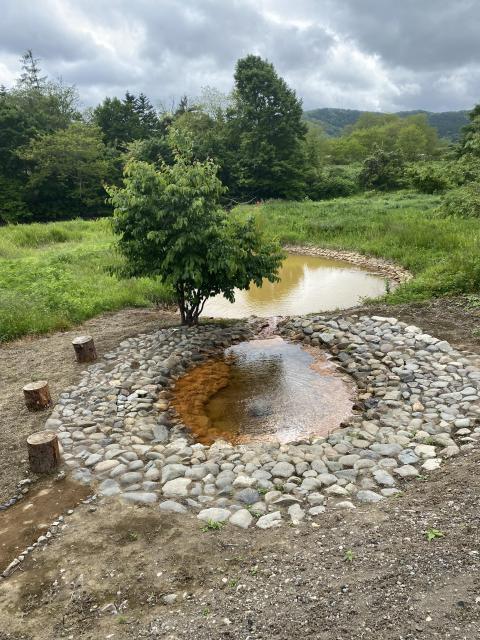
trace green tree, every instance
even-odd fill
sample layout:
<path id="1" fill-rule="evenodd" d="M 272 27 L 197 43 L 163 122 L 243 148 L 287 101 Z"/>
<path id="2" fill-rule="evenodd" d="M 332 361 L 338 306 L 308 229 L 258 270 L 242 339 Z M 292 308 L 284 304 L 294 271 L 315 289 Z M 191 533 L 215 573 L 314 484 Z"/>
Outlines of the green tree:
<path id="1" fill-rule="evenodd" d="M 401 185 L 404 168 L 404 164 L 402 156 L 394 151 L 386 151 L 377 147 L 370 156 L 366 158 L 363 164 L 359 179 L 360 185 L 367 189 L 389 190 L 397 188 Z"/>
<path id="2" fill-rule="evenodd" d="M 237 159 L 233 168 L 234 180 L 240 193 L 247 198 L 264 198 L 277 197 L 298 198 L 304 194 L 304 181 L 303 176 L 306 164 L 302 143 L 306 133 L 306 126 L 302 119 L 302 104 L 295 94 L 277 74 L 272 64 L 254 55 L 249 55 L 237 62 L 234 78 L 235 86 L 233 97 L 233 105 L 229 112 L 229 144 Z"/>
<path id="3" fill-rule="evenodd" d="M 471 112 L 469 112 L 469 124 L 464 127 L 462 131 L 462 136 L 459 145 L 459 155 L 464 155 L 468 154 L 473 156 L 480 157 L 480 104 L 477 104 Z"/>
<path id="4" fill-rule="evenodd" d="M 110 177 L 111 167 L 99 128 L 91 124 L 79 123 L 72 123 L 68 127 L 49 134 L 42 134 L 34 138 L 24 147 L 17 151 L 19 157 L 27 163 L 29 168 L 29 177 L 26 186 L 26 198 L 32 210 L 45 217 L 65 217 L 75 215 L 87 215 L 105 212 L 104 194 L 102 182 Z"/>
<path id="5" fill-rule="evenodd" d="M 136 140 L 157 136 L 161 131 L 161 123 L 153 106 L 143 92 L 137 97 L 127 91 L 123 99 L 115 98 L 107 98 L 93 110 L 93 122 L 99 126 L 103 133 L 105 143 L 110 145 L 122 152 L 126 152 L 128 144 Z"/>
<path id="6" fill-rule="evenodd" d="M 218 168 L 212 160 L 193 161 L 191 142 L 173 129 L 170 138 L 174 153 L 174 165 L 164 164 L 158 169 L 148 163 L 132 160 L 125 166 L 123 187 L 112 186 L 107 188 L 114 211 L 114 232 L 119 235 L 118 248 L 126 259 L 122 274 L 135 277 L 144 276 L 157 276 L 173 290 L 178 304 L 183 324 L 192 325 L 197 323 L 206 301 L 211 296 L 222 294 L 230 301 L 234 300 L 235 288 L 248 289 L 252 281 L 261 287 L 263 277 L 275 282 L 283 255 L 276 243 L 266 242 L 260 235 L 253 219 L 243 221 L 230 216 L 218 206 L 224 189 L 217 175 Z"/>

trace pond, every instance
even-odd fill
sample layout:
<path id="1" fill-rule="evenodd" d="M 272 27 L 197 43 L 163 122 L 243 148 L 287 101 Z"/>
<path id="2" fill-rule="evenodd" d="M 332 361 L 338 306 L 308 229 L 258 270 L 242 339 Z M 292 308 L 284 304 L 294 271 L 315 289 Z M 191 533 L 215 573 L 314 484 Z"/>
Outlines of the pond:
<path id="1" fill-rule="evenodd" d="M 348 383 L 339 376 L 333 364 L 318 350 L 309 352 L 297 344 L 289 343 L 277 336 L 272 338 L 244 342 L 226 349 L 224 359 L 208 362 L 195 368 L 178 381 L 174 391 L 174 406 L 183 422 L 193 433 L 198 441 L 208 445 L 220 438 L 235 443 L 252 441 L 275 440 L 284 443 L 298 440 L 313 435 L 325 435 L 336 428 L 352 414 L 353 383 Z"/>
<path id="2" fill-rule="evenodd" d="M 264 282 L 261 288 L 253 286 L 247 291 L 238 291 L 233 305 L 220 295 L 207 300 L 204 310 L 204 317 L 240 318 L 255 315 L 262 317 L 285 315 L 298 315 L 316 312 L 348 308 L 361 302 L 363 298 L 380 296 L 386 292 L 386 281 L 384 277 L 375 275 L 348 262 L 315 257 L 289 254 L 279 273 L 281 280 L 277 283 Z"/>

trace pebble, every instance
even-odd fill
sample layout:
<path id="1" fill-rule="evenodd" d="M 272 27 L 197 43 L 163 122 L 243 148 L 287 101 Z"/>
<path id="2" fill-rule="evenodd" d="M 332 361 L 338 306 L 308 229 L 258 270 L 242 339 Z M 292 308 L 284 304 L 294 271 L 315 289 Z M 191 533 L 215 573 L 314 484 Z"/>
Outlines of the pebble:
<path id="1" fill-rule="evenodd" d="M 253 518 L 249 510 L 262 514 L 256 524 L 260 529 L 279 526 L 286 511 L 291 522 L 323 513 L 330 506 L 349 509 L 362 502 L 376 502 L 399 492 L 394 483 L 433 471 L 442 472 L 441 462 L 475 446 L 480 436 L 474 429 L 480 416 L 479 403 L 480 373 L 477 360 L 456 351 L 448 344 L 393 318 L 362 316 L 348 320 L 318 316 L 286 318 L 279 330 L 284 337 L 301 336 L 306 344 L 324 344 L 359 383 L 359 409 L 342 428 L 324 437 L 312 437 L 297 443 L 247 443 L 237 446 L 219 441 L 210 447 L 192 441 L 170 409 L 170 388 L 175 379 L 188 368 L 236 341 L 250 338 L 253 330 L 243 321 L 227 327 L 204 325 L 190 329 L 177 326 L 126 339 L 101 362 L 86 368 L 78 385 L 64 390 L 45 426 L 58 431 L 70 478 L 85 484 L 94 484 L 101 499 L 116 495 L 133 504 L 155 504 L 161 497 L 160 511 L 182 513 L 190 509 L 204 513 L 213 508 L 228 513 L 227 519 L 235 526 L 251 526 Z M 2 510 L 15 503 L 16 498 L 0 506 Z"/>

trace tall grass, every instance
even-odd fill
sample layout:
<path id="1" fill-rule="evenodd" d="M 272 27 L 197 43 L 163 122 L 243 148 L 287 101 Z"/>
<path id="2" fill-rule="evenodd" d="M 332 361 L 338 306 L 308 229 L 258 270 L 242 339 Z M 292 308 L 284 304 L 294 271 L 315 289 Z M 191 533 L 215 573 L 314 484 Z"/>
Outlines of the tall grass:
<path id="1" fill-rule="evenodd" d="M 274 201 L 258 206 L 236 208 L 239 214 L 254 212 L 261 228 L 280 239 L 283 244 L 311 244 L 332 248 L 352 250 L 395 261 L 410 270 L 415 275 L 414 279 L 398 288 L 387 297 L 388 302 L 406 302 L 447 295 L 471 293 L 480 291 L 480 220 L 442 217 L 436 211 L 439 204 L 439 197 L 406 192 L 386 195 L 358 196 L 318 202 L 284 202 Z"/>
<path id="2" fill-rule="evenodd" d="M 128 306 L 150 306 L 157 303 L 171 300 L 171 295 L 165 286 L 153 279 L 117 279 L 110 271 L 121 259 L 112 248 L 114 240 L 108 218 L 94 221 L 77 220 L 44 224 L 19 225 L 0 228 L 0 341 L 10 340 L 29 333 L 41 333 L 56 329 L 64 329 L 105 311 L 115 310 Z"/>

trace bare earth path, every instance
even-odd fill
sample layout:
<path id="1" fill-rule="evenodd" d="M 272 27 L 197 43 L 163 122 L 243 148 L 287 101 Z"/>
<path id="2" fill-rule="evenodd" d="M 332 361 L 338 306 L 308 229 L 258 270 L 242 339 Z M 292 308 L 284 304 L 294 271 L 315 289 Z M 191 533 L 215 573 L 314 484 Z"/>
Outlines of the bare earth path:
<path id="1" fill-rule="evenodd" d="M 67 519 L 68 529 L 44 549 L 30 555 L 15 574 L 0 584 L 0 640 L 98 640 L 135 640 L 145 638 L 172 640 L 476 640 L 480 635 L 480 451 L 474 450 L 445 463 L 425 480 L 406 482 L 402 496 L 347 512 L 328 512 L 316 522 L 266 531 L 233 529 L 205 532 L 194 516 L 178 516 L 155 509 L 121 505 L 116 500 L 95 510 L 85 504 Z M 94 334 L 101 355 L 128 335 L 151 330 L 173 318 L 170 314 L 129 310 L 93 320 L 79 330 L 9 345 L 0 349 L 2 385 L 0 468 L 3 496 L 21 478 L 24 436 L 42 425 L 46 416 L 30 415 L 23 408 L 21 388 L 27 377 L 46 376 L 50 381 L 54 395 L 78 378 L 80 369 L 73 361 L 70 340 L 84 330 Z M 480 325 L 479 311 L 466 311 L 458 300 L 417 305 L 368 307 L 350 312 L 389 315 L 414 323 L 461 349 L 479 352 L 479 340 L 471 332 Z M 424 531 L 436 527 L 444 536 L 428 542 Z M 100 613 L 101 608 L 113 602 L 119 614 Z"/>

